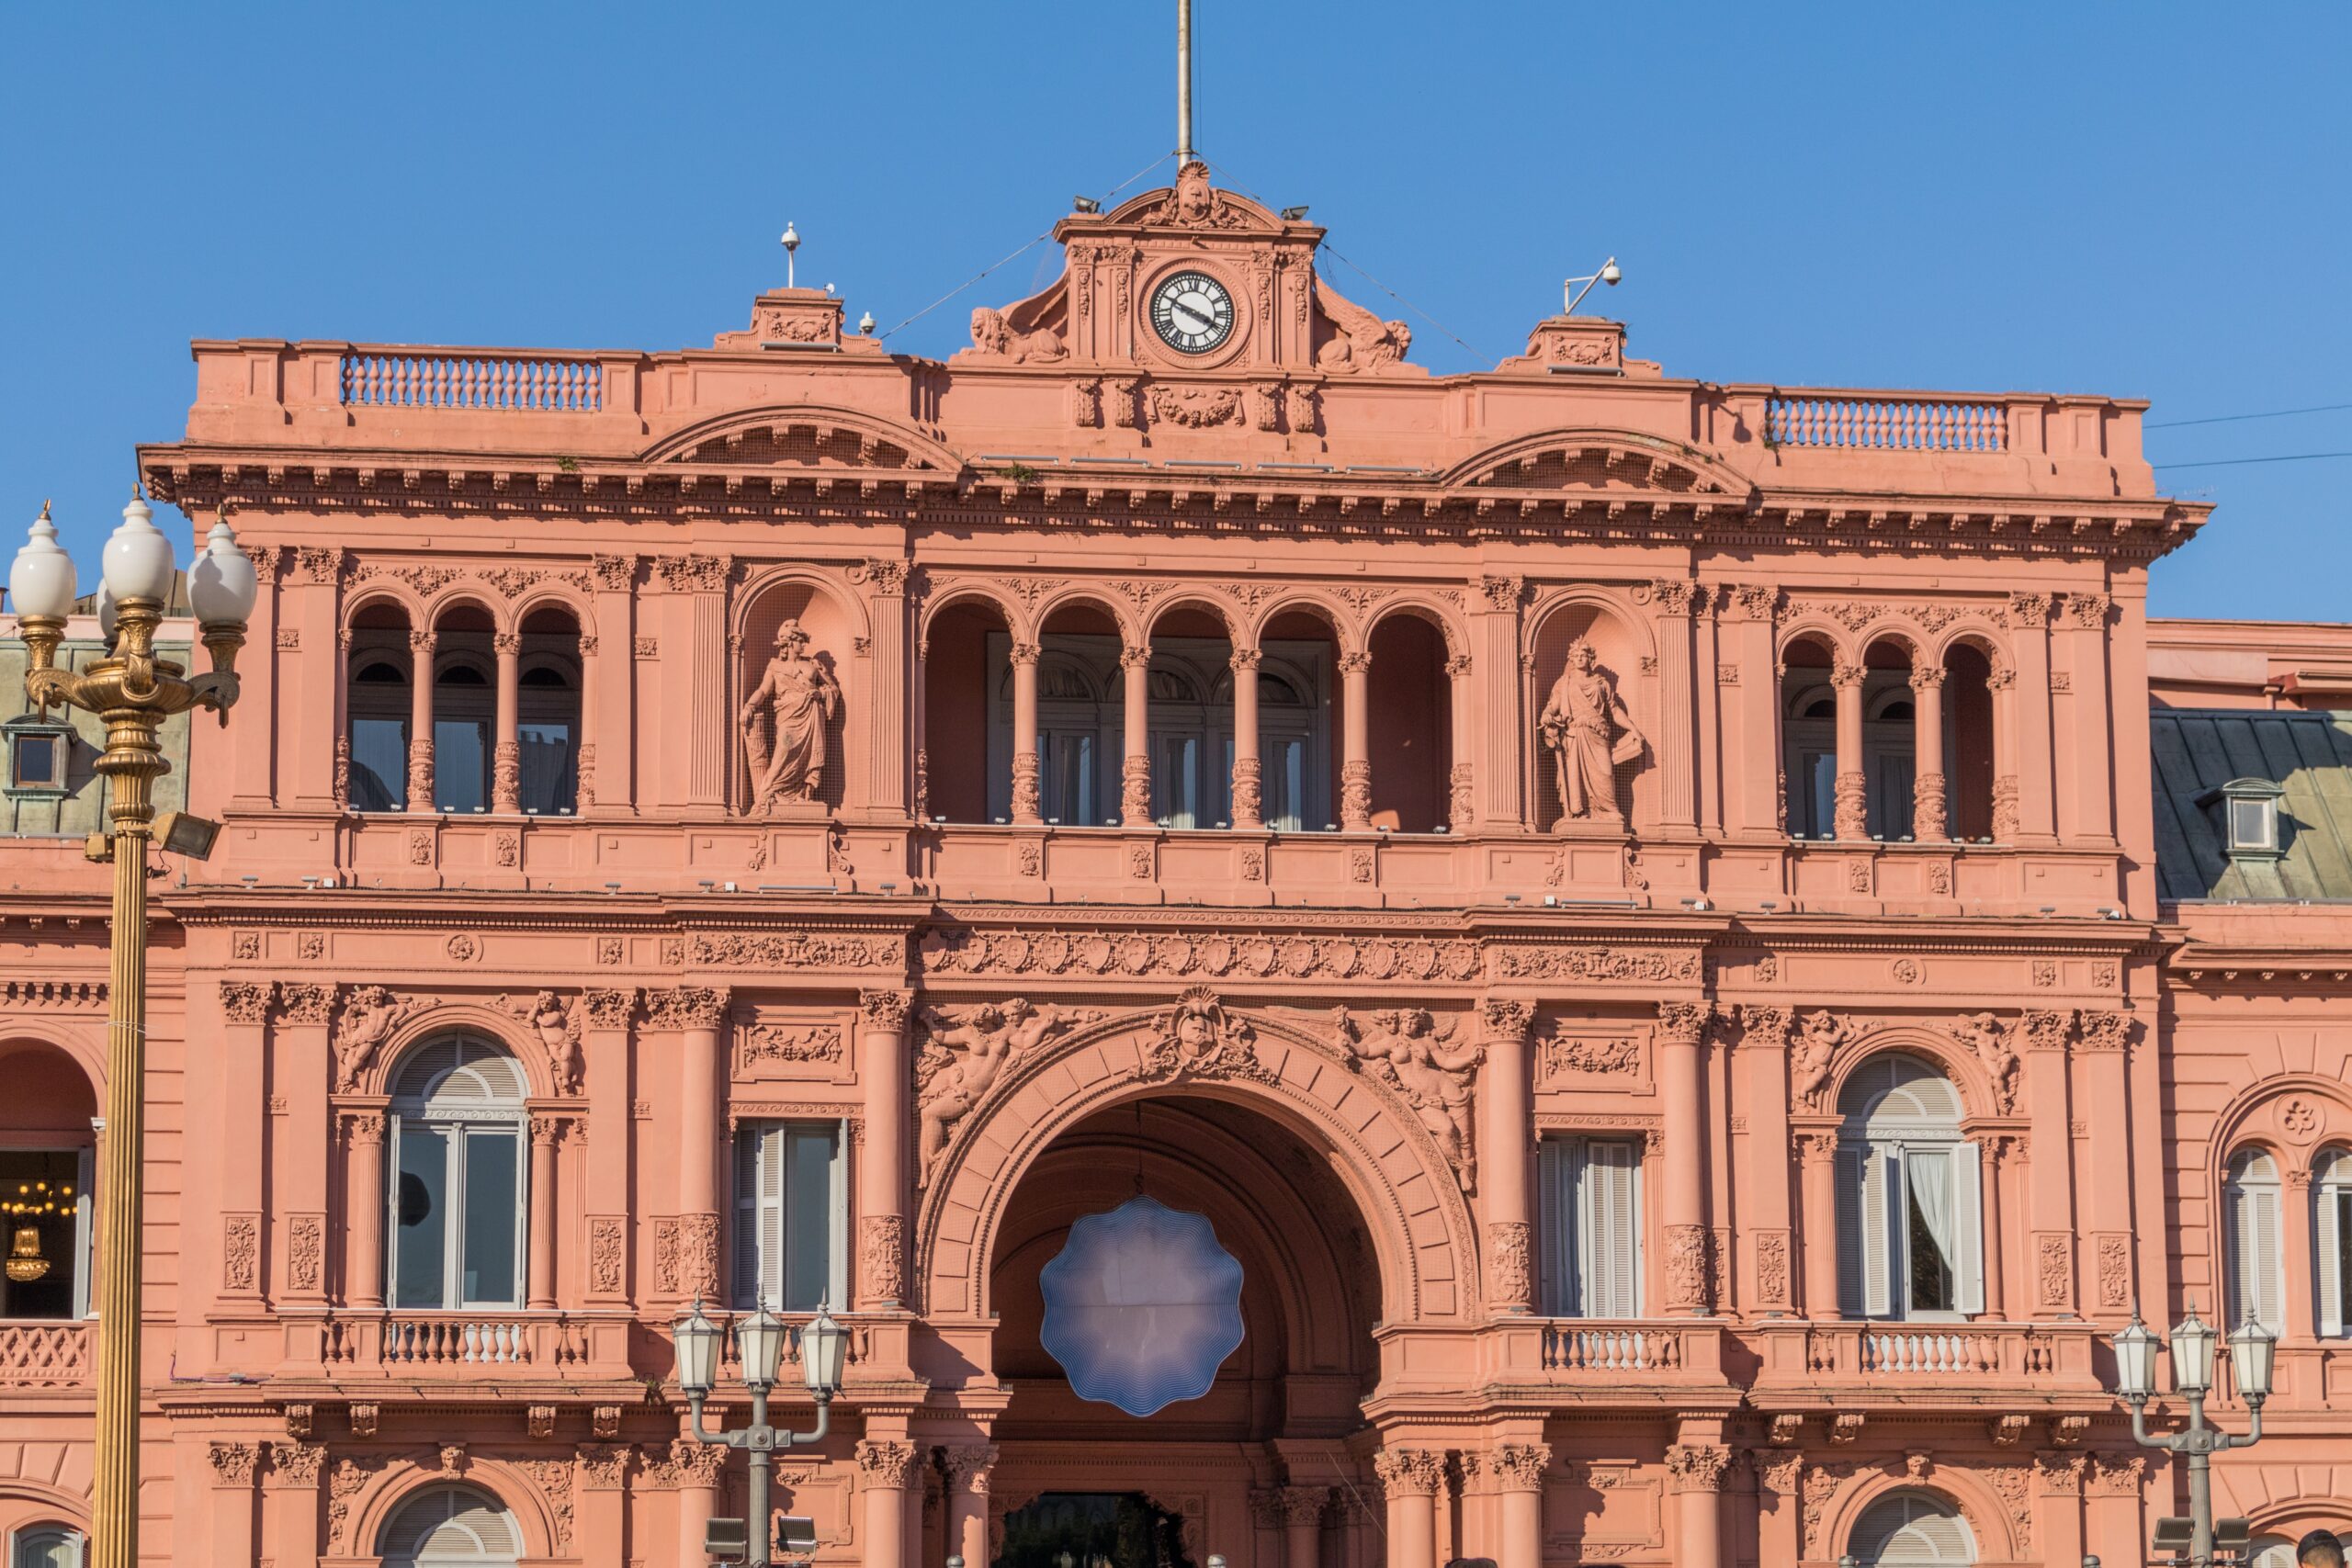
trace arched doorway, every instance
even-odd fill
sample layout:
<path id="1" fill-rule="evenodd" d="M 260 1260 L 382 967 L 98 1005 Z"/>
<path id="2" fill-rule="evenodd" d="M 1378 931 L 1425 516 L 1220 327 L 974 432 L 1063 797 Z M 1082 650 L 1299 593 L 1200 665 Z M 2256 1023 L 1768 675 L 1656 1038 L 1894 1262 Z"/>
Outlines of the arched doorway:
<path id="1" fill-rule="evenodd" d="M 382 1529 L 377 1545 L 384 1568 L 514 1568 L 522 1549 L 522 1535 L 515 1519 L 497 1500 L 474 1488 L 458 1485 L 437 1485 L 423 1489 L 400 1506 Z"/>
<path id="2" fill-rule="evenodd" d="M 1009 1402 L 991 1431 L 1000 1454 L 991 1490 L 1001 1514 L 993 1547 L 1006 1568 L 1056 1568 L 1065 1550 L 1080 1568 L 1104 1555 L 1117 1568 L 1180 1568 L 1250 1540 L 1252 1497 L 1270 1479 L 1344 1492 L 1361 1486 L 1360 1461 L 1349 1444 L 1379 1368 L 1371 1331 L 1383 1316 L 1383 1283 L 1367 1223 L 1312 1134 L 1285 1119 L 1207 1091 L 1176 1091 L 1115 1103 L 1084 1117 L 1046 1145 L 1009 1196 L 991 1258 L 989 1294 L 999 1315 L 993 1360 Z M 1140 1418 L 1079 1396 L 1042 1340 L 1041 1270 L 1061 1252 L 1076 1220 L 1116 1208 L 1139 1191 L 1173 1209 L 1207 1217 L 1220 1247 L 1241 1263 L 1242 1345 L 1224 1360 L 1208 1393 Z M 1335 1510 L 1324 1528 L 1341 1529 L 1345 1511 Z M 1172 1537 L 1149 1521 L 1176 1519 Z"/>

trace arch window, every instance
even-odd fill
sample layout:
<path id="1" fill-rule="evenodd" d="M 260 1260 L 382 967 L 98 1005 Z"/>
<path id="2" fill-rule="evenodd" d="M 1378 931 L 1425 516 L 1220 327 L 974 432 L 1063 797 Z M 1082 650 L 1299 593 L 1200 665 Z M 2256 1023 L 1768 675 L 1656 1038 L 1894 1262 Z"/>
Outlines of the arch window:
<path id="1" fill-rule="evenodd" d="M 1981 1162 L 1979 1145 L 1961 1135 L 1962 1103 L 1951 1082 L 1928 1064 L 1902 1054 L 1887 1054 L 1864 1064 L 1849 1081 L 1839 1101 L 1844 1119 L 1838 1152 L 1838 1250 L 1841 1310 L 1849 1316 L 1926 1321 L 1952 1320 L 1984 1311 Z"/>
<path id="2" fill-rule="evenodd" d="M 410 676 L 397 656 L 390 652 L 356 655 L 348 693 L 349 804 L 352 810 L 361 812 L 398 811 L 405 807 L 408 730 L 411 707 Z"/>
<path id="3" fill-rule="evenodd" d="M 482 812 L 489 808 L 492 728 L 495 717 L 495 687 L 491 673 L 466 658 L 445 658 L 435 673 L 433 696 L 434 794 L 435 809 L 447 812 Z"/>
<path id="4" fill-rule="evenodd" d="M 2294 1542 L 2285 1538 L 2272 1535 L 2255 1537 L 2247 1545 L 2245 1560 L 2250 1568 L 2296 1568 Z"/>
<path id="5" fill-rule="evenodd" d="M 391 1302 L 400 1308 L 432 1310 L 520 1306 L 524 1298 L 526 1077 L 514 1059 L 495 1046 L 462 1036 L 431 1043 L 413 1052 L 396 1077 L 393 1095 L 388 1264 Z"/>
<path id="6" fill-rule="evenodd" d="M 1837 764 L 1836 736 L 1836 702 L 1833 689 L 1824 681 L 1820 683 L 1795 687 L 1790 693 L 1783 717 L 1789 829 L 1793 837 L 1821 839 L 1834 836 Z"/>
<path id="7" fill-rule="evenodd" d="M 2280 1187 L 2277 1164 L 2266 1151 L 2247 1148 L 2232 1160 L 2225 1187 L 2230 1328 L 2254 1322 L 2277 1336 L 2283 1328 L 2283 1265 L 2280 1240 Z"/>
<path id="8" fill-rule="evenodd" d="M 1908 1490 L 1892 1494 L 1873 1504 L 1857 1522 L 1849 1537 L 1849 1551 L 1854 1560 L 1871 1568 L 1920 1568 L 1974 1564 L 1978 1560 L 1972 1534 L 1959 1512 L 1941 1498 L 1927 1493 Z"/>
<path id="9" fill-rule="evenodd" d="M 17 1532 L 9 1555 L 10 1568 L 81 1568 L 85 1560 L 86 1539 L 77 1530 L 62 1526 L 41 1525 Z"/>
<path id="10" fill-rule="evenodd" d="M 577 732 L 580 704 L 578 688 L 568 670 L 555 660 L 526 665 L 518 675 L 519 807 L 527 813 L 545 815 L 571 814 L 575 808 L 577 797 Z"/>
<path id="11" fill-rule="evenodd" d="M 2339 1146 L 2324 1150 L 2314 1164 L 2315 1246 L 2314 1256 L 2318 1298 L 2317 1322 L 2323 1337 L 2344 1337 L 2352 1320 L 2352 1151 Z"/>
<path id="12" fill-rule="evenodd" d="M 384 1568 L 437 1568 L 446 1564 L 481 1568 L 490 1564 L 514 1565 L 522 1550 L 521 1531 L 512 1515 L 489 1495 L 469 1487 L 446 1485 L 425 1488 L 402 1504 L 383 1527 L 377 1544 Z"/>

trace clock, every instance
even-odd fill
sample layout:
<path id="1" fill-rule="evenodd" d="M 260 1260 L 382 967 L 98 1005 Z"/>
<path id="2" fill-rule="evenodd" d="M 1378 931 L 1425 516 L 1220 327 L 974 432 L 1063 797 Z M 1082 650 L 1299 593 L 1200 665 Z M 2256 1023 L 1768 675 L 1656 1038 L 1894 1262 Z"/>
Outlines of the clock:
<path id="1" fill-rule="evenodd" d="M 1151 297 L 1150 310 L 1153 326 L 1163 342 L 1177 352 L 1189 355 L 1207 354 L 1223 344 L 1230 335 L 1236 320 L 1232 297 L 1222 284 L 1202 272 L 1188 270 L 1176 273 L 1160 283 Z"/>

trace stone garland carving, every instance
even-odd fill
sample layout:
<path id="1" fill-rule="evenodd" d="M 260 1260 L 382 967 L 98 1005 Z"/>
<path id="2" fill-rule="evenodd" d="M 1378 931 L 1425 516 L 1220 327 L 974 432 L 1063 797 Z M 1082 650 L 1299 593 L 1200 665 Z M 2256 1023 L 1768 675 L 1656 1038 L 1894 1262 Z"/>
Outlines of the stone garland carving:
<path id="1" fill-rule="evenodd" d="M 1690 982 L 1701 979 L 1703 961 L 1695 951 L 1620 949 L 1604 946 L 1572 947 L 1566 946 L 1503 947 L 1493 949 L 1494 971 L 1498 977 L 1517 979 L 1559 979 L 1587 981 Z"/>
<path id="2" fill-rule="evenodd" d="M 345 993 L 342 1012 L 332 1036 L 338 1092 L 352 1092 L 379 1051 L 395 1027 L 419 1005 L 413 1000 L 396 1000 L 385 987 L 369 985 L 352 987 Z"/>
<path id="3" fill-rule="evenodd" d="M 691 960 L 695 965 L 786 970 L 856 968 L 901 969 L 906 954 L 901 939 L 791 931 L 787 932 L 745 932 L 694 936 L 690 945 Z"/>
<path id="4" fill-rule="evenodd" d="M 927 973 L 1011 976 L 1039 975 L 1115 975 L 1136 977 L 1285 976 L 1292 978 L 1470 980 L 1483 968 L 1478 944 L 1459 939 L 1267 932 L 1033 931 L 990 932 L 962 929 L 929 931 L 922 940 L 920 958 Z M 1574 968 L 1621 967 L 1611 978 L 1646 979 L 1648 965 L 1631 959 L 1621 965 L 1593 956 L 1611 950 L 1528 949 L 1532 954 L 1573 951 L 1585 956 Z M 1540 959 L 1516 969 L 1502 949 L 1497 972 L 1510 977 L 1549 977 L 1554 972 Z M 1696 954 L 1688 956 L 1689 977 L 1697 977 Z"/>
<path id="5" fill-rule="evenodd" d="M 1792 1292 L 1789 1238 L 1786 1232 L 1774 1230 L 1758 1233 L 1756 1241 L 1757 1288 L 1759 1303 L 1766 1306 L 1785 1306 L 1790 1304 Z"/>
<path id="6" fill-rule="evenodd" d="M 1533 1305 L 1532 1257 L 1532 1228 L 1527 1222 L 1499 1221 L 1487 1224 L 1488 1287 L 1492 1305 L 1506 1308 L 1526 1308 Z"/>
<path id="7" fill-rule="evenodd" d="M 763 1062 L 809 1062 L 838 1064 L 846 1053 L 842 1031 L 837 1025 L 761 1025 L 745 1032 L 739 1054 L 741 1067 L 748 1069 Z"/>
<path id="8" fill-rule="evenodd" d="M 1390 1495 L 1406 1495 L 1434 1496 L 1443 1487 L 1445 1479 L 1444 1457 L 1439 1452 L 1422 1449 L 1402 1448 L 1381 1450 L 1374 1458 L 1374 1473 Z"/>
<path id="9" fill-rule="evenodd" d="M 222 1254 L 223 1289 L 229 1292 L 248 1293 L 258 1290 L 259 1243 L 258 1218 L 250 1214 L 232 1214 L 224 1220 Z"/>
<path id="10" fill-rule="evenodd" d="M 946 1150 L 955 1127 L 977 1107 L 1010 1066 L 1056 1034 L 1101 1015 L 1049 1004 L 1040 1007 L 1018 997 L 1002 1003 L 988 1002 L 952 1011 L 925 1006 L 919 1015 L 925 1035 L 915 1063 L 920 1129 L 918 1150 L 919 1185 L 928 1188 Z"/>
<path id="11" fill-rule="evenodd" d="M 1667 1304 L 1670 1310 L 1697 1311 L 1710 1307 L 1710 1261 L 1713 1240 L 1704 1225 L 1673 1224 L 1663 1227 L 1666 1251 Z"/>
<path id="12" fill-rule="evenodd" d="M 1154 423 L 1171 423 L 1192 428 L 1204 428 L 1245 421 L 1242 391 L 1230 388 L 1181 387 L 1156 385 L 1149 389 L 1149 408 Z"/>
<path id="13" fill-rule="evenodd" d="M 548 1063 L 549 1080 L 558 1095 L 574 1095 L 580 1092 L 582 1067 L 581 1003 L 576 1000 L 567 1008 L 554 990 L 539 990 L 528 1003 L 509 1003 L 508 1010 L 526 1021 L 537 1040 Z"/>
<path id="14" fill-rule="evenodd" d="M 866 1215 L 860 1223 L 858 1246 L 860 1292 L 865 1300 L 876 1302 L 899 1302 L 905 1300 L 905 1219 L 899 1214 Z"/>
<path id="15" fill-rule="evenodd" d="M 588 1258 L 591 1292 L 609 1296 L 621 1294 L 625 1285 L 626 1239 L 625 1221 L 618 1216 L 597 1216 L 589 1221 Z"/>
<path id="16" fill-rule="evenodd" d="M 1458 1171 L 1464 1192 L 1476 1191 L 1476 1155 L 1473 1132 L 1474 1075 L 1486 1052 L 1476 1041 L 1454 1045 L 1459 1019 L 1439 1031 L 1430 1011 L 1422 1009 L 1385 1010 L 1371 1015 L 1368 1029 L 1343 1005 L 1331 1013 L 1338 1042 L 1357 1067 L 1388 1084 L 1414 1111 L 1442 1154 Z"/>
<path id="17" fill-rule="evenodd" d="M 1640 1042 L 1631 1034 L 1554 1034 L 1545 1038 L 1539 1048 L 1538 1077 L 1541 1083 L 1571 1075 L 1603 1076 L 1634 1076 L 1639 1073 L 1642 1057 Z"/>
<path id="18" fill-rule="evenodd" d="M 910 1442 L 867 1438 L 859 1441 L 854 1450 L 854 1460 L 865 1486 L 890 1489 L 904 1489 L 915 1472 L 916 1450 Z"/>
<path id="19" fill-rule="evenodd" d="M 777 628 L 774 650 L 760 681 L 742 705 L 738 720 L 750 760 L 752 787 L 750 807 L 752 815 L 765 814 L 777 803 L 807 803 L 816 800 L 827 760 L 827 730 L 842 702 L 841 688 L 828 668 L 808 654 L 809 637 L 796 619 L 787 619 Z"/>
<path id="20" fill-rule="evenodd" d="M 288 1224 L 288 1282 L 290 1290 L 302 1292 L 316 1292 L 322 1288 L 324 1217 L 315 1213 L 293 1215 Z"/>
<path id="21" fill-rule="evenodd" d="M 1622 812 L 1616 797 L 1615 766 L 1639 759 L 1645 743 L 1616 688 L 1612 674 L 1598 665 L 1596 651 L 1588 640 L 1579 637 L 1569 647 L 1566 667 L 1552 687 L 1537 723 L 1541 741 L 1555 756 L 1562 820 L 1622 822 Z"/>

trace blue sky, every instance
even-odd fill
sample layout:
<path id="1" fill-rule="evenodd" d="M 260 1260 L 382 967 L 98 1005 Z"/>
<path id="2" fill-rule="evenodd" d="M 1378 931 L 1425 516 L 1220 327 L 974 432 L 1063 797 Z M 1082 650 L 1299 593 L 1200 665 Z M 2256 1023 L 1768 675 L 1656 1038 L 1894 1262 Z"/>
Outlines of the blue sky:
<path id="1" fill-rule="evenodd" d="M 1227 181 L 1281 205 L 1309 202 L 1337 251 L 1416 305 L 1414 357 L 1447 372 L 1520 351 L 1529 323 L 1557 306 L 1559 279 L 1618 254 L 1628 276 L 1604 302 L 1670 375 L 1800 384 L 2091 391 L 2153 398 L 2154 423 L 2352 403 L 2351 5 L 1576 6 L 1318 0 L 1197 0 L 1199 142 Z M 238 336 L 648 348 L 706 344 L 783 273 L 775 240 L 788 217 L 802 231 L 801 273 L 891 325 L 1048 227 L 1074 192 L 1103 193 L 1172 147 L 1172 0 L 632 6 L 473 0 L 473 4 L 0 6 L 0 520 L 16 535 L 48 494 L 85 570 L 129 490 L 131 444 L 177 434 L 192 393 L 189 337 Z M 2346 619 L 2352 459 L 2163 469 L 2167 489 L 2220 503 L 2205 536 L 2156 568 L 2158 614 Z M 2150 432 L 2157 463 L 2352 450 L 2352 408 Z M 1052 265 L 1043 246 L 891 340 L 922 354 L 957 347 L 969 305 L 1023 295 Z M 1341 290 L 1383 304 L 1361 276 L 1333 265 Z"/>

